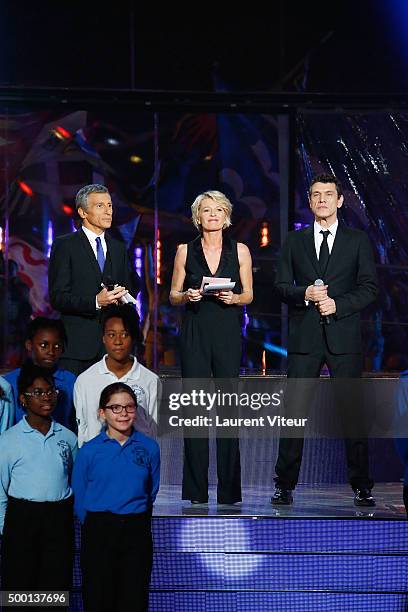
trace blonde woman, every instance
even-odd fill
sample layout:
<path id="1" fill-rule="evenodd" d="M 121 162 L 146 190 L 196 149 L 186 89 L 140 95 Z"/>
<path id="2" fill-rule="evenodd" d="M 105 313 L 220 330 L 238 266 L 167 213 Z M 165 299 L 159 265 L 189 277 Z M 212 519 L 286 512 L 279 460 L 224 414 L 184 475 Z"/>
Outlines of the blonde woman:
<path id="1" fill-rule="evenodd" d="M 252 265 L 250 253 L 246 245 L 236 242 L 223 233 L 231 224 L 232 204 L 226 196 L 218 191 L 206 191 L 197 197 L 191 207 L 193 223 L 200 233 L 198 237 L 190 243 L 180 245 L 176 254 L 169 302 L 176 306 L 186 305 L 180 340 L 182 378 L 238 378 L 241 355 L 241 307 L 252 302 Z M 206 503 L 208 499 L 208 439 L 184 439 L 183 498 L 195 503 Z M 218 476 L 217 503 L 230 504 L 241 501 L 241 487 L 239 441 L 235 439 L 217 439 L 217 470 Z M 203 276 L 212 277 L 226 277 L 235 282 L 234 290 L 222 291 L 209 296 L 202 293 L 200 288 Z"/>

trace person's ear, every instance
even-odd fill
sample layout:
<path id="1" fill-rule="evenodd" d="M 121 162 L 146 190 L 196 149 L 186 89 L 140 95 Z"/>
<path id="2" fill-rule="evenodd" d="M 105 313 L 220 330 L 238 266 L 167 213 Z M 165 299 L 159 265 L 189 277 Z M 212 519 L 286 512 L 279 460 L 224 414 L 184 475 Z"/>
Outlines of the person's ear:
<path id="1" fill-rule="evenodd" d="M 25 342 L 25 347 L 27 351 L 27 352 L 31 353 L 32 349 L 33 349 L 33 345 L 32 340 L 28 339 Z"/>
<path id="2" fill-rule="evenodd" d="M 344 200 L 344 196 L 342 194 L 338 199 L 337 208 L 341 208 L 343 204 Z"/>
<path id="3" fill-rule="evenodd" d="M 86 217 L 86 213 L 81 206 L 77 210 L 79 217 L 84 220 Z"/>
<path id="4" fill-rule="evenodd" d="M 24 407 L 26 407 L 26 396 L 24 394 L 20 394 L 19 396 L 19 400 L 20 404 Z"/>

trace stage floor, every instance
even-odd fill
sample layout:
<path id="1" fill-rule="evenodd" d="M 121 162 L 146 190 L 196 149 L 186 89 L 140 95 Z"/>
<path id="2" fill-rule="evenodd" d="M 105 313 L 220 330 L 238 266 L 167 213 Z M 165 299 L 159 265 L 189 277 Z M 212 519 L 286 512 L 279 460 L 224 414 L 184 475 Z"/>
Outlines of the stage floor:
<path id="1" fill-rule="evenodd" d="M 323 486 L 299 485 L 294 493 L 294 504 L 286 507 L 274 507 L 269 503 L 273 488 L 261 487 L 243 487 L 243 502 L 233 505 L 217 505 L 216 500 L 216 486 L 209 487 L 209 504 L 192 505 L 189 501 L 181 501 L 181 485 L 163 485 L 160 490 L 155 503 L 153 515 L 155 518 L 189 516 L 197 517 L 202 516 L 238 517 L 293 518 L 361 519 L 402 520 L 406 518 L 405 509 L 402 500 L 402 483 L 380 483 L 375 485 L 373 492 L 377 505 L 371 508 L 357 507 L 353 506 L 353 493 L 349 485 L 331 485 Z"/>

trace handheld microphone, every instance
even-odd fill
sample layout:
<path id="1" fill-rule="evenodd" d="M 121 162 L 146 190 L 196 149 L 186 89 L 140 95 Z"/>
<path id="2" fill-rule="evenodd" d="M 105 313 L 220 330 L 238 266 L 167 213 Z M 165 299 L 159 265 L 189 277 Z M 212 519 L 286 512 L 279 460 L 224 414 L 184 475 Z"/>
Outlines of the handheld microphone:
<path id="1" fill-rule="evenodd" d="M 126 294 L 120 298 L 120 303 L 123 304 L 128 304 L 137 305 L 137 302 L 135 298 L 128 292 L 126 292 Z M 108 276 L 106 276 L 104 286 L 110 291 L 114 290 L 118 285 L 113 281 L 112 277 Z"/>
<path id="2" fill-rule="evenodd" d="M 331 315 L 327 315 L 327 316 L 320 315 L 320 324 L 324 325 L 328 325 L 331 324 L 332 319 Z M 320 287 L 324 286 L 325 282 L 321 279 L 316 279 L 314 283 L 315 288 L 316 287 Z"/>
<path id="3" fill-rule="evenodd" d="M 112 278 L 113 277 L 107 276 L 105 277 L 104 278 L 104 284 L 105 288 L 109 291 L 111 291 L 115 288 L 115 284 Z"/>

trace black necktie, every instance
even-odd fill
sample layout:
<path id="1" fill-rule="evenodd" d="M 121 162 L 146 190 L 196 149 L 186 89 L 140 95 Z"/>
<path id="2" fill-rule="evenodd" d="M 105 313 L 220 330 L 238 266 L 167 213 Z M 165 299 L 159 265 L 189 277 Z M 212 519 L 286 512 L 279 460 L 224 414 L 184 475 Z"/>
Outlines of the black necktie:
<path id="1" fill-rule="evenodd" d="M 323 240 L 320 247 L 319 257 L 319 261 L 320 269 L 323 275 L 325 273 L 330 255 L 328 245 L 328 236 L 331 232 L 328 230 L 321 230 L 320 232 L 323 236 Z"/>

